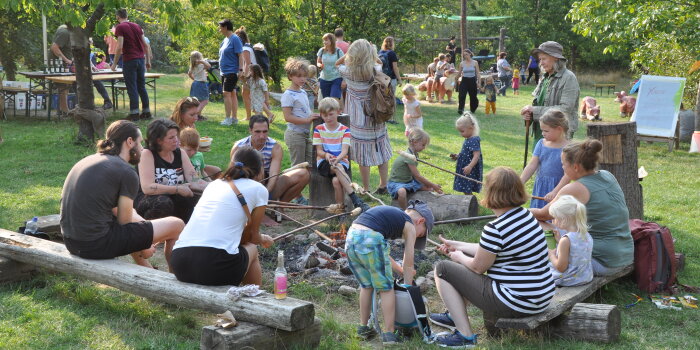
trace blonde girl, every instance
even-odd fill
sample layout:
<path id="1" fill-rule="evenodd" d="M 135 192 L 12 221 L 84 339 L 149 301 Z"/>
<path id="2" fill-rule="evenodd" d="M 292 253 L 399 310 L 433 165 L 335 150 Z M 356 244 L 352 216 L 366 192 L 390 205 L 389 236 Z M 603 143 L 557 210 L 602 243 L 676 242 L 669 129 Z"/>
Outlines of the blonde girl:
<path id="1" fill-rule="evenodd" d="M 534 196 L 544 197 L 546 200 L 532 199 L 530 205 L 531 208 L 543 208 L 547 203 L 553 199 L 561 188 L 570 182 L 569 177 L 564 174 L 561 161 L 561 154 L 563 147 L 569 143 L 566 137 L 569 129 L 568 119 L 562 111 L 557 109 L 550 109 L 541 116 L 539 121 L 542 132 L 543 138 L 538 141 L 534 149 L 532 158 L 521 174 L 521 181 L 525 184 L 536 171 L 537 173 L 532 194 Z"/>
<path id="2" fill-rule="evenodd" d="M 590 282 L 593 278 L 592 258 L 593 240 L 588 231 L 586 206 L 570 195 L 565 195 L 556 199 L 549 208 L 549 212 L 553 217 L 554 237 L 557 242 L 557 248 L 549 250 L 550 267 L 556 286 L 574 286 Z"/>
<path id="3" fill-rule="evenodd" d="M 302 86 L 302 88 L 307 94 L 310 109 L 313 110 L 316 103 L 319 91 L 318 71 L 316 65 L 308 65 L 308 76 L 306 82 Z"/>
<path id="4" fill-rule="evenodd" d="M 250 92 L 251 107 L 254 114 L 261 114 L 264 112 L 272 123 L 274 119 L 274 116 L 269 107 L 269 96 L 268 87 L 261 67 L 256 64 L 249 65 L 250 74 L 246 83 Z"/>
<path id="5" fill-rule="evenodd" d="M 411 84 L 407 84 L 402 88 L 403 96 L 402 101 L 404 105 L 404 111 L 403 120 L 405 127 L 405 135 L 408 136 L 410 130 L 414 128 L 423 129 L 423 122 L 422 113 L 419 102 L 416 97 L 417 93 L 415 87 Z"/>
<path id="6" fill-rule="evenodd" d="M 464 112 L 463 115 L 456 120 L 455 126 L 460 135 L 465 139 L 461 150 L 459 154 L 454 156 L 457 161 L 455 172 L 459 173 L 476 180 L 481 181 L 483 174 L 483 159 L 480 146 L 479 125 L 477 119 L 469 112 Z M 455 176 L 453 187 L 454 190 L 470 195 L 473 192 L 480 192 L 481 188 L 481 184 L 464 178 Z"/>
<path id="7" fill-rule="evenodd" d="M 200 101 L 197 113 L 198 119 L 203 120 L 204 118 L 201 113 L 204 108 L 208 103 L 209 97 L 209 90 L 207 84 L 207 71 L 211 66 L 204 58 L 202 54 L 198 51 L 191 51 L 188 75 L 193 81 L 190 90 L 190 96 L 195 97 Z"/>
<path id="8" fill-rule="evenodd" d="M 408 194 L 417 191 L 435 191 L 439 193 L 443 193 L 441 186 L 432 182 L 419 173 L 417 168 L 418 162 L 400 154 L 393 162 L 388 184 L 388 191 L 393 199 L 397 199 L 401 208 L 405 210 L 408 205 Z M 430 141 L 430 137 L 426 131 L 416 128 L 411 130 L 408 136 L 408 142 L 409 146 L 406 152 L 413 155 L 418 158 L 419 153 L 426 148 Z"/>

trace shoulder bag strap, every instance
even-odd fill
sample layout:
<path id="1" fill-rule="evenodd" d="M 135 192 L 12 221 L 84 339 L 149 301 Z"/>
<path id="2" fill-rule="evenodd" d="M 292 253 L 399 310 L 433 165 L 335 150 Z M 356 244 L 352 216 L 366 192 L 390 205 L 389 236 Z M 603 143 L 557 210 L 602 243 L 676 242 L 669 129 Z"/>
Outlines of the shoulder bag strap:
<path id="1" fill-rule="evenodd" d="M 248 220 L 248 223 L 252 222 L 252 217 L 245 198 L 235 185 L 233 181 L 227 181 L 234 192 L 245 213 Z"/>

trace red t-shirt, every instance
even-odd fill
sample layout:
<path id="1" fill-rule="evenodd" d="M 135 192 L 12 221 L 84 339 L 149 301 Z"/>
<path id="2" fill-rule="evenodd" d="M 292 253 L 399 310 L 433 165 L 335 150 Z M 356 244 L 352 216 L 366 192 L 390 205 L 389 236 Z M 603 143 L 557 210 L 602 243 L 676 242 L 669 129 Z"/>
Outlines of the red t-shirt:
<path id="1" fill-rule="evenodd" d="M 124 61 L 128 61 L 145 57 L 145 49 L 142 42 L 143 31 L 138 24 L 131 22 L 122 22 L 115 27 L 115 35 L 118 37 L 123 37 L 122 56 Z"/>

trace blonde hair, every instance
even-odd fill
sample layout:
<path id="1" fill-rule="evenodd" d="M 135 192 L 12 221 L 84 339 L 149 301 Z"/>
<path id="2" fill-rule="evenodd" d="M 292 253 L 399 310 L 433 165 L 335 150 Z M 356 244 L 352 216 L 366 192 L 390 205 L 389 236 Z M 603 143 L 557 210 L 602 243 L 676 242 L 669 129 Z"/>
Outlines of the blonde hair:
<path id="1" fill-rule="evenodd" d="M 494 83 L 494 79 L 492 75 L 489 74 L 485 79 L 486 83 Z"/>
<path id="2" fill-rule="evenodd" d="M 319 101 L 318 108 L 320 114 L 323 115 L 327 115 L 329 112 L 334 111 L 340 111 L 340 106 L 339 101 L 334 98 L 330 97 L 326 97 Z"/>
<path id="3" fill-rule="evenodd" d="M 430 137 L 428 133 L 422 129 L 414 127 L 409 130 L 409 133 L 407 137 L 408 139 L 409 145 L 411 145 L 416 142 L 420 142 L 424 141 L 427 145 L 430 141 Z"/>
<path id="4" fill-rule="evenodd" d="M 198 150 L 199 144 L 200 135 L 195 128 L 187 127 L 180 131 L 179 137 L 182 145 L 188 147 Z"/>
<path id="5" fill-rule="evenodd" d="M 345 59 L 345 64 L 347 67 L 353 80 L 360 81 L 369 81 L 372 77 L 374 73 L 374 66 L 378 58 L 376 47 L 370 43 L 365 39 L 358 39 L 351 44 Z"/>
<path id="6" fill-rule="evenodd" d="M 583 204 L 574 197 L 570 195 L 565 195 L 560 197 L 550 205 L 549 212 L 561 225 L 567 227 L 574 226 L 579 234 L 584 235 L 588 231 L 587 218 L 587 211 L 585 205 Z"/>
<path id="7" fill-rule="evenodd" d="M 527 201 L 529 197 L 519 176 L 513 169 L 503 166 L 499 166 L 490 171 L 485 175 L 484 186 L 484 196 L 479 203 L 485 207 L 491 209 L 501 209 L 521 206 Z"/>
<path id="8" fill-rule="evenodd" d="M 565 113 L 558 109 L 553 108 L 548 110 L 540 117 L 539 121 L 544 124 L 548 126 L 553 128 L 560 127 L 563 129 L 564 133 L 563 133 L 565 138 L 569 129 L 569 123 Z"/>
<path id="9" fill-rule="evenodd" d="M 193 108 L 199 107 L 200 103 L 196 97 L 186 97 L 181 99 L 177 102 L 173 112 L 171 115 L 170 120 L 174 121 L 178 126 L 181 130 L 186 127 L 185 122 L 183 116 L 187 111 Z"/>
<path id="10" fill-rule="evenodd" d="M 382 50 L 393 50 L 395 45 L 395 41 L 393 37 L 389 36 L 385 38 L 382 44 Z"/>
<path id="11" fill-rule="evenodd" d="M 467 111 L 462 114 L 455 122 L 455 127 L 460 128 L 473 127 L 473 132 L 472 136 L 479 136 L 480 128 L 477 120 L 471 113 Z"/>
<path id="12" fill-rule="evenodd" d="M 310 64 L 308 67 L 308 77 L 317 78 L 318 72 L 316 65 Z"/>
<path id="13" fill-rule="evenodd" d="M 198 51 L 194 50 L 196 51 L 192 51 L 190 55 L 190 71 L 194 70 L 198 60 L 202 60 L 204 59 L 202 54 Z"/>
<path id="14" fill-rule="evenodd" d="M 308 66 L 311 65 L 309 61 L 303 58 L 299 57 L 289 57 L 286 61 L 284 68 L 286 73 L 288 77 L 291 76 L 308 76 Z"/>
<path id="15" fill-rule="evenodd" d="M 407 84 L 402 88 L 402 92 L 404 96 L 407 95 L 415 95 L 417 94 L 415 88 L 412 84 Z"/>

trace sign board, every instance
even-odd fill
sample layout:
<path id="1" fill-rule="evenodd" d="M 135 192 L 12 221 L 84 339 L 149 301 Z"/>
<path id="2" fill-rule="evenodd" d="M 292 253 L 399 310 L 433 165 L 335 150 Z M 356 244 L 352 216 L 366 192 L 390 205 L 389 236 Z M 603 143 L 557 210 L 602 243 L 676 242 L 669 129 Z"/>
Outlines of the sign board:
<path id="1" fill-rule="evenodd" d="M 641 78 L 641 82 L 634 112 L 631 119 L 637 123 L 637 133 L 641 135 L 673 138 L 675 133 L 686 78 L 644 75 Z"/>

